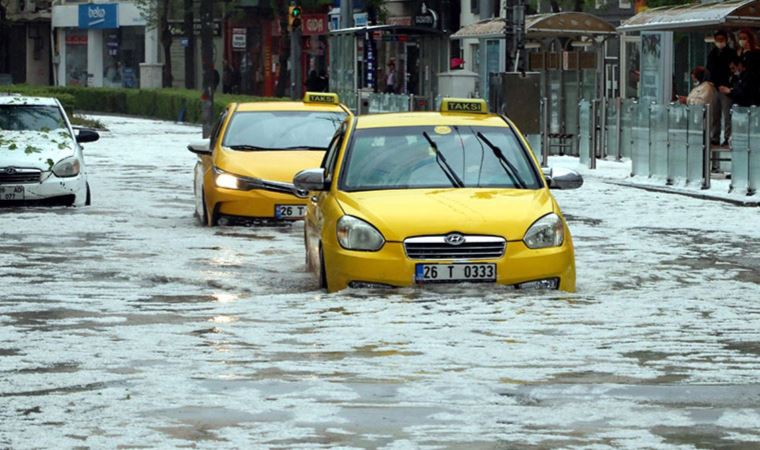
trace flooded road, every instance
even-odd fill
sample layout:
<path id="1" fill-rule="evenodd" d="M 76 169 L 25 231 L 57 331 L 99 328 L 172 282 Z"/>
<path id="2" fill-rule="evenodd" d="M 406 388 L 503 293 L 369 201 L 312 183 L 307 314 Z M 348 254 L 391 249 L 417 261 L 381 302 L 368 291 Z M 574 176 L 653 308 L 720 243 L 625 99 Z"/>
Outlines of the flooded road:
<path id="1" fill-rule="evenodd" d="M 351 290 L 327 296 L 305 270 L 301 224 L 277 228 L 199 227 L 193 218 L 192 169 L 195 157 L 183 147 L 200 136 L 198 127 L 104 116 L 111 131 L 85 149 L 93 195 L 91 208 L 0 210 L 0 448 L 118 447 L 283 448 L 306 447 L 412 448 L 542 448 L 569 447 L 756 448 L 760 446 L 760 224 L 757 210 L 616 186 L 588 178 L 582 190 L 556 193 L 569 221 L 576 245 L 578 293 L 520 292 L 484 285 L 391 290 Z"/>

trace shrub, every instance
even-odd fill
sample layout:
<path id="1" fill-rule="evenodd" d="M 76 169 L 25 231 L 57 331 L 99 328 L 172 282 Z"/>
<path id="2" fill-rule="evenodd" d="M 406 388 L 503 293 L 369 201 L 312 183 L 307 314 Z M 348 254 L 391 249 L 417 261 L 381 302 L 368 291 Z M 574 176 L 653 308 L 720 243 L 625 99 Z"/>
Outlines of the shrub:
<path id="1" fill-rule="evenodd" d="M 92 87 L 11 85 L 0 89 L 5 92 L 13 92 L 33 96 L 57 97 L 71 116 L 76 111 L 111 113 L 154 118 L 173 121 L 178 121 L 182 112 L 185 122 L 200 123 L 202 118 L 202 103 L 200 99 L 200 91 L 174 88 L 158 89 L 96 88 Z M 288 99 L 225 94 L 216 94 L 214 100 L 214 119 L 230 102 L 288 101 Z"/>

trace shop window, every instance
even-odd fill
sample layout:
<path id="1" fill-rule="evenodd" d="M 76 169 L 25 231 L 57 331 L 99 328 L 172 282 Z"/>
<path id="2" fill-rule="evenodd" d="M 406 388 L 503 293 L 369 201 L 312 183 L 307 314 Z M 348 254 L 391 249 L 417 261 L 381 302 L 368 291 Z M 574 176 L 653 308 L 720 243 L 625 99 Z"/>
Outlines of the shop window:
<path id="1" fill-rule="evenodd" d="M 83 30 L 72 28 L 68 28 L 65 33 L 65 50 L 66 54 L 65 63 L 65 84 L 69 86 L 86 86 L 88 77 L 87 66 L 88 66 L 87 53 L 87 45 L 88 41 L 87 34 L 87 30 Z"/>
<path id="2" fill-rule="evenodd" d="M 109 87 L 139 88 L 139 65 L 144 59 L 144 27 L 130 26 L 116 29 L 104 30 L 103 35 L 103 86 Z"/>

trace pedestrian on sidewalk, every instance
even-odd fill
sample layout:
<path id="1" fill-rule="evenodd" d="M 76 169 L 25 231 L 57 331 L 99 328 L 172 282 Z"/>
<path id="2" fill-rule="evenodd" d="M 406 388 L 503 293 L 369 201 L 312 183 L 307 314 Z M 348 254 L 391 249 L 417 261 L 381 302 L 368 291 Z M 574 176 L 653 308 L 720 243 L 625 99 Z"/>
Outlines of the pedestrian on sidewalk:
<path id="1" fill-rule="evenodd" d="M 731 87 L 721 86 L 719 91 L 731 97 L 734 105 L 746 107 L 756 104 L 757 97 L 756 90 L 756 86 L 752 83 L 749 72 L 746 68 L 741 58 L 737 57 L 732 61 L 730 66 L 732 71 L 731 83 Z"/>
<path id="2" fill-rule="evenodd" d="M 757 38 L 753 30 L 746 28 L 739 31 L 738 36 L 739 47 L 737 53 L 743 64 L 744 68 L 748 73 L 750 82 L 755 90 L 760 86 L 760 47 L 757 42 Z"/>
<path id="3" fill-rule="evenodd" d="M 713 145 L 728 145 L 731 134 L 731 121 L 730 112 L 732 105 L 731 97 L 719 91 L 721 86 L 730 87 L 730 81 L 731 71 L 729 66 L 731 62 L 736 56 L 736 51 L 732 48 L 728 46 L 728 33 L 724 30 L 718 30 L 713 34 L 714 42 L 714 46 L 708 55 L 707 60 L 707 70 L 708 78 L 717 90 L 717 106 L 712 111 L 712 132 L 711 141 Z M 721 142 L 721 120 L 723 124 L 723 139 Z"/>
<path id="4" fill-rule="evenodd" d="M 687 97 L 680 96 L 679 99 L 682 103 L 689 105 L 710 105 L 711 110 L 716 110 L 718 103 L 718 92 L 713 83 L 707 79 L 707 72 L 705 68 L 701 66 L 697 66 L 691 73 L 691 77 L 693 88 Z"/>

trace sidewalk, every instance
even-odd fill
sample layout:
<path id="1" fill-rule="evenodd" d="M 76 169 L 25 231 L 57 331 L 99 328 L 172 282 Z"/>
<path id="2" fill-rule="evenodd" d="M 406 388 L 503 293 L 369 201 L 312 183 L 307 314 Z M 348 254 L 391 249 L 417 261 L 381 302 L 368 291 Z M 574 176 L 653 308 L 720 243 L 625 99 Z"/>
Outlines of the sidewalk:
<path id="1" fill-rule="evenodd" d="M 739 206 L 756 207 L 760 206 L 760 193 L 750 196 L 737 192 L 729 192 L 731 181 L 722 174 L 712 174 L 711 185 L 710 189 L 704 190 L 699 182 L 688 184 L 677 182 L 673 185 L 666 185 L 665 179 L 636 176 L 631 176 L 631 162 L 628 158 L 621 161 L 607 160 L 597 160 L 597 168 L 592 170 L 579 162 L 579 158 L 570 156 L 549 156 L 549 166 L 555 168 L 566 168 L 578 171 L 585 177 L 593 178 L 611 184 L 679 195 L 683 195 L 708 200 L 728 202 Z"/>

